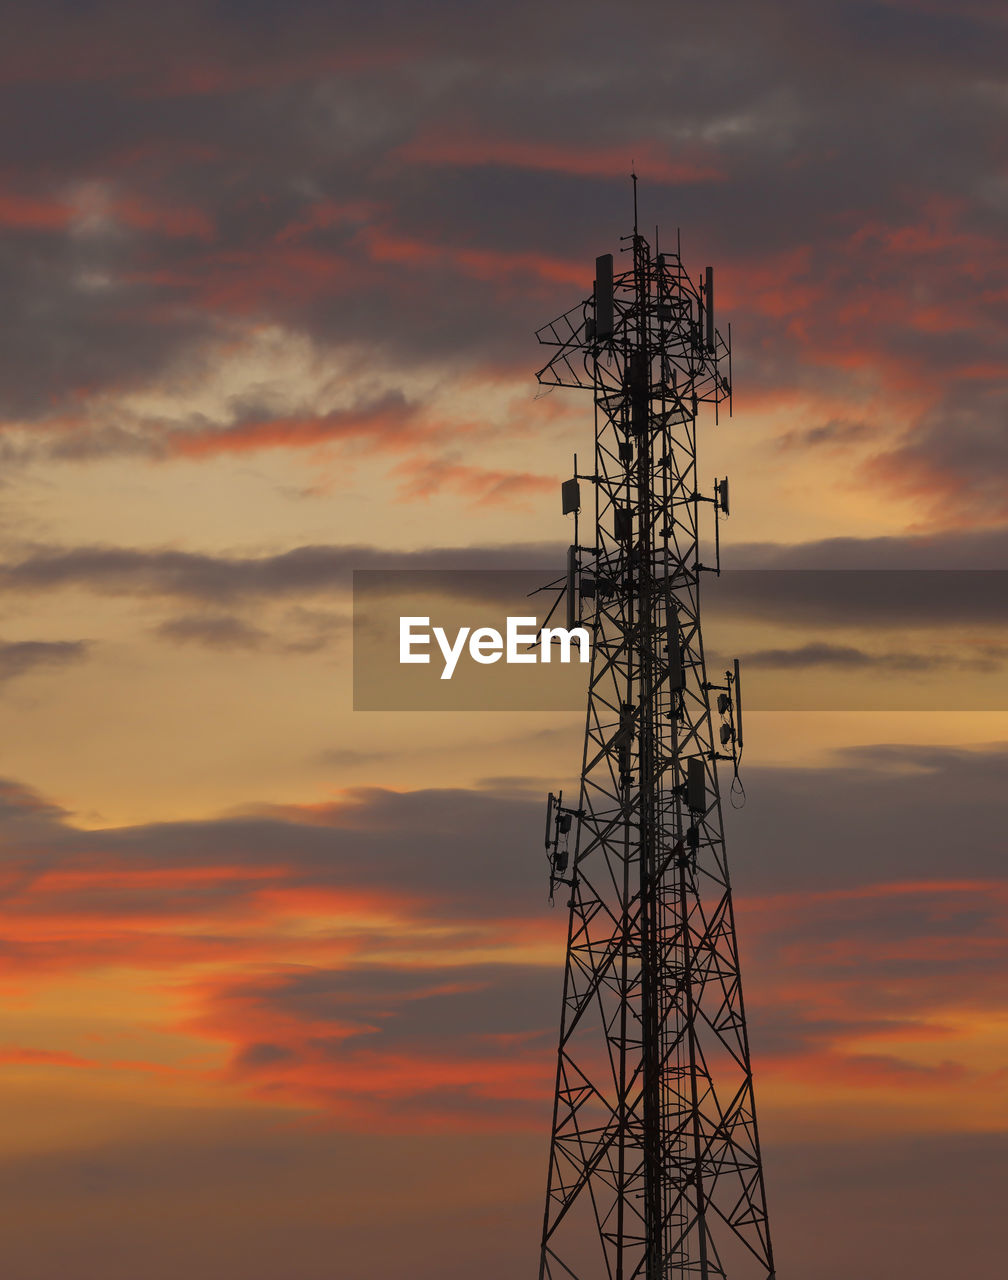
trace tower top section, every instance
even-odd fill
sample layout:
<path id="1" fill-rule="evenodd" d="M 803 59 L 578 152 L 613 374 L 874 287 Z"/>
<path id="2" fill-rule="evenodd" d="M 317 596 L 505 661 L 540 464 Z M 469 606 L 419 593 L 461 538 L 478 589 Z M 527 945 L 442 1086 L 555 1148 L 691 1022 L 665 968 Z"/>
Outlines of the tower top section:
<path id="1" fill-rule="evenodd" d="M 622 395 L 630 380 L 647 382 L 652 399 L 683 403 L 683 408 L 694 414 L 699 403 L 731 403 L 731 362 L 730 325 L 724 336 L 715 325 L 713 269 L 709 266 L 695 283 L 683 265 L 678 245 L 675 252 L 655 252 L 645 237 L 637 233 L 624 238 L 621 254 L 632 255 L 620 271 L 611 253 L 596 258 L 594 287 L 588 297 L 536 332 L 538 342 L 557 351 L 536 375 L 540 385 L 591 389 L 598 395 Z"/>

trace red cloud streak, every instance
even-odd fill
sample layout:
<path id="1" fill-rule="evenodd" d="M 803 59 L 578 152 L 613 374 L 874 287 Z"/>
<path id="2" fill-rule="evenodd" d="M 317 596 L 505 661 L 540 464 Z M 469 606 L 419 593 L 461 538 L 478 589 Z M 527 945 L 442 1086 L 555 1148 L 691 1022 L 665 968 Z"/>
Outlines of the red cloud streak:
<path id="1" fill-rule="evenodd" d="M 376 868 L 361 864 L 356 885 L 327 885 L 312 868 L 280 861 L 249 867 L 234 862 L 138 866 L 93 853 L 32 875 L 9 873 L 0 922 L 6 942 L 5 984 L 28 1010 L 35 987 L 66 975 L 107 985 L 110 967 L 127 968 L 155 990 L 173 989 L 177 1012 L 163 1030 L 227 1048 L 227 1067 L 179 1068 L 179 1084 L 194 1072 L 253 1098 L 309 1108 L 348 1128 L 501 1128 L 538 1124 L 554 1056 L 553 1001 L 516 1015 L 518 1022 L 489 1031 L 467 1021 L 472 998 L 492 1009 L 499 985 L 551 958 L 532 990 L 557 987 L 560 938 L 556 919 L 496 917 L 490 902 L 483 917 L 442 915 L 445 903 L 434 890 L 388 889 Z M 760 1055 L 760 1073 L 766 1081 L 800 1081 L 803 1089 L 928 1090 L 947 1094 L 997 1082 L 957 1058 L 956 1024 L 997 998 L 992 982 L 977 981 L 977 964 L 993 973 L 1004 949 L 1008 888 L 1000 880 L 899 883 L 765 896 L 742 903 L 755 1040 L 783 1019 L 784 1041 Z M 109 1063 L 13 1047 L 4 1060 L 10 1065 L 105 1069 Z M 310 823 L 355 828 L 357 808 L 295 811 Z M 427 1001 L 441 1008 L 442 1028 L 428 1034 L 410 1011 Z M 938 1037 L 947 1047 L 940 1061 L 919 1056 Z M 963 934 L 963 913 L 985 919 Z M 877 990 L 878 972 L 889 972 L 884 993 Z M 376 984 L 373 999 L 359 994 L 365 983 Z M 116 1069 L 145 1070 L 144 1064 L 118 1063 Z"/>

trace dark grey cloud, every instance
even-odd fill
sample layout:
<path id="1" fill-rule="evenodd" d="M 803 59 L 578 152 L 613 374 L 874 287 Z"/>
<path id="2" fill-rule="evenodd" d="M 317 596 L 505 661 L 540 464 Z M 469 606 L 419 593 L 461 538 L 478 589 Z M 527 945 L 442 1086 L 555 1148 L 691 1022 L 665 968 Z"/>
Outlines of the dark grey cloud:
<path id="1" fill-rule="evenodd" d="M 476 963 L 464 967 L 418 965 L 408 968 L 358 966 L 347 970 L 315 970 L 276 975 L 265 988 L 255 981 L 227 989 L 225 999 L 253 1003 L 262 1014 L 285 1021 L 293 1016 L 311 1026 L 340 1028 L 327 1039 L 313 1035 L 309 1049 L 334 1062 L 364 1052 L 440 1055 L 451 1045 L 453 1053 L 481 1059 L 498 1058 L 501 1037 L 520 1037 L 524 1044 L 549 1045 L 559 994 L 557 980 L 547 980 L 540 966 Z M 245 1050 L 235 1064 L 236 1070 L 267 1070 L 281 1060 L 262 1048 L 250 1058 Z"/>
<path id="2" fill-rule="evenodd" d="M 871 436 L 874 429 L 867 422 L 841 418 L 834 418 L 814 426 L 789 430 L 778 438 L 778 446 L 783 449 L 804 448 L 811 446 L 844 446 L 862 441 Z"/>
<path id="3" fill-rule="evenodd" d="M 735 884 L 744 893 L 881 882 L 904 875 L 912 879 L 941 881 L 952 875 L 1001 877 L 1004 865 L 1004 834 L 998 812 L 1008 770 L 1008 754 L 1004 748 L 977 751 L 894 745 L 844 750 L 828 768 L 774 770 L 750 761 L 743 771 L 748 799 L 743 811 L 726 810 Z"/>
<path id="4" fill-rule="evenodd" d="M 961 670 L 987 672 L 997 671 L 1008 657 L 1008 647 L 984 647 L 977 653 L 954 656 L 930 653 L 898 652 L 871 652 L 852 646 L 813 642 L 797 648 L 779 648 L 744 652 L 744 662 L 749 665 L 779 670 L 798 670 L 821 667 L 833 667 L 858 670 L 873 670 L 913 674 L 952 668 Z"/>
<path id="5" fill-rule="evenodd" d="M 66 810 L 26 785 L 10 779 L 0 779 L 0 823 L 8 833 L 14 832 L 13 840 L 20 839 L 18 833 L 33 829 L 41 839 L 59 831 L 62 824 L 69 816 Z"/>
<path id="6" fill-rule="evenodd" d="M 941 516 L 962 507 L 991 520 L 1008 520 L 1008 394 L 1004 382 L 1004 360 L 996 362 L 996 371 L 984 377 L 955 380 L 937 403 L 922 414 L 897 445 L 871 462 L 894 487 L 920 495 L 928 506 Z M 1006 317 L 1001 317 L 997 322 L 1003 329 Z"/>
<path id="7" fill-rule="evenodd" d="M 110 545 L 67 547 L 41 545 L 9 550 L 7 562 L 0 566 L 0 586 L 30 590 L 73 585 L 111 590 L 201 595 L 210 590 L 268 589 L 275 581 L 290 591 L 354 570 L 471 571 L 470 586 L 483 569 L 491 572 L 563 569 L 567 547 L 558 542 L 518 543 L 503 545 L 473 545 L 406 550 L 380 549 L 366 544 L 301 546 L 270 556 L 213 555 L 169 549 L 140 550 Z M 859 538 L 853 536 L 790 544 L 766 542 L 722 543 L 723 563 L 727 570 L 957 571 L 1008 570 L 1008 529 L 993 528 L 922 535 L 913 534 Z"/>
<path id="8" fill-rule="evenodd" d="M 518 547 L 476 547 L 436 548 L 414 551 L 381 550 L 371 546 L 308 545 L 269 556 L 225 556 L 165 549 L 143 550 L 110 546 L 36 549 L 0 567 L 0 589 L 29 591 L 82 588 L 108 594 L 147 595 L 210 601 L 269 596 L 287 597 L 348 588 L 354 569 L 438 570 L 443 569 L 512 569 L 523 564 L 551 566 L 560 562 L 560 555 L 551 545 L 530 544 Z"/>
<path id="9" fill-rule="evenodd" d="M 1000 525 L 974 529 L 941 531 L 931 534 L 906 534 L 864 538 L 845 536 L 787 545 L 767 542 L 733 544 L 726 538 L 723 544 L 723 562 L 729 569 L 868 570 L 967 570 L 1008 568 L 1008 530 Z"/>
<path id="10" fill-rule="evenodd" d="M 144 235 L 72 237 L 69 232 L 28 232 L 6 229 L 0 216 L 0 282 L 11 304 L 0 318 L 0 364 L 4 377 L 0 416 L 7 421 L 41 420 L 53 413 L 75 417 L 82 401 L 93 391 L 140 386 L 159 376 L 165 368 L 218 335 L 219 329 L 211 314 L 189 307 L 165 306 L 161 288 L 140 282 Z M 105 452 L 135 453 L 151 448 L 145 441 L 111 422 L 100 437 Z M 73 442 L 59 437 L 54 443 L 60 457 L 75 457 Z M 97 446 L 93 433 L 75 455 L 86 459 Z"/>
<path id="11" fill-rule="evenodd" d="M 195 645 L 211 650 L 230 652 L 266 652 L 285 655 L 304 655 L 332 649 L 342 643 L 351 625 L 349 616 L 332 611 L 297 606 L 286 610 L 276 628 L 271 631 L 236 614 L 216 613 L 190 613 L 168 618 L 154 629 L 154 635 L 177 645 Z M 200 602 L 200 596 L 196 594 L 193 602 Z M 253 594 L 253 604 L 260 598 Z"/>
<path id="12" fill-rule="evenodd" d="M 1008 618 L 1008 569 L 814 569 L 788 568 L 763 570 L 727 569 L 704 592 L 710 613 L 730 613 L 792 625 L 807 626 L 940 628 L 969 622 L 1001 626 Z"/>
<path id="13" fill-rule="evenodd" d="M 703 582 L 704 616 L 718 628 L 726 615 L 771 622 L 794 627 L 944 628 L 970 623 L 999 625 L 1008 620 L 1008 569 L 855 569 L 799 568 L 727 569 Z M 379 611 L 384 604 L 394 619 L 398 600 L 427 596 L 432 602 L 442 596 L 495 603 L 512 615 L 536 609 L 544 616 L 564 586 L 566 577 L 546 579 L 545 570 L 508 568 L 496 569 L 489 557 L 484 570 L 427 568 L 418 560 L 416 569 L 361 571 L 355 583 L 358 608 Z M 999 653 L 988 637 L 988 651 L 977 655 L 985 661 L 996 659 Z"/>
<path id="14" fill-rule="evenodd" d="M 0 642 L 0 684 L 40 669 L 72 665 L 84 661 L 91 647 L 88 641 L 32 641 Z"/>
<path id="15" fill-rule="evenodd" d="M 157 635 L 176 643 L 200 645 L 212 649 L 235 650 L 259 649 L 267 637 L 267 633 L 237 617 L 226 615 L 185 615 L 167 620 L 157 628 Z"/>
<path id="16" fill-rule="evenodd" d="M 233 868 L 235 874 L 212 886 L 182 884 L 176 889 L 111 889 L 103 907 L 116 914 L 148 909 L 167 918 L 204 902 L 251 901 L 263 881 L 243 875 L 245 868 L 272 865 L 284 868 L 279 879 L 294 886 L 373 889 L 379 896 L 386 891 L 413 899 L 419 911 L 458 919 L 492 917 L 500 912 L 539 913 L 543 900 L 539 798 L 455 790 L 411 793 L 403 796 L 379 790 L 358 790 L 349 805 L 306 823 L 295 810 L 267 809 L 211 821 L 115 829 L 96 834 L 76 830 L 35 795 L 10 783 L 0 816 L 11 835 L 4 852 L 9 866 L 20 868 L 29 879 L 36 857 L 44 867 L 99 855 L 126 859 L 133 868 L 195 868 L 208 864 Z M 100 899 L 91 895 L 88 906 L 96 907 Z M 73 910 L 73 893 L 67 896 L 67 908 Z"/>
<path id="17" fill-rule="evenodd" d="M 348 594 L 357 570 L 361 605 L 371 600 L 386 610 L 403 591 L 489 604 L 511 613 L 548 612 L 557 591 L 532 593 L 552 582 L 562 584 L 563 549 L 550 543 L 444 548 L 398 551 L 365 546 L 308 545 L 269 555 L 221 555 L 165 549 L 142 550 L 115 546 L 29 548 L 0 566 L 0 591 L 26 593 L 78 589 L 104 594 L 179 600 L 211 606 Z M 817 628 L 938 629 L 974 624 L 990 629 L 1004 625 L 1008 604 L 1005 535 L 994 531 L 932 538 L 837 539 L 799 545 L 747 544 L 735 549 L 736 563 L 753 567 L 729 568 L 705 583 L 706 616 L 719 628 L 725 618 L 767 621 L 806 631 L 805 646 L 787 646 L 791 656 L 763 652 L 761 665 L 824 663 L 853 665 L 855 644 L 813 634 Z M 312 652 L 343 636 L 348 617 L 296 604 L 287 613 L 283 634 L 271 640 L 272 647 L 291 652 Z M 964 669 L 993 670 L 1001 660 L 999 645 L 989 636 L 964 648 L 957 661 Z M 877 665 L 908 671 L 933 668 L 945 659 L 916 659 L 913 645 L 905 640 L 899 649 L 879 650 Z M 224 641 L 222 625 L 169 620 L 162 624 L 165 637 Z M 253 639 L 244 622 L 224 625 L 232 645 Z M 965 568 L 971 558 L 987 568 Z"/>
<path id="18" fill-rule="evenodd" d="M 192 868 L 208 864 L 233 868 L 235 876 L 178 891 L 245 900 L 263 882 L 242 877 L 243 868 L 282 867 L 283 883 L 386 891 L 414 899 L 418 911 L 461 921 L 523 916 L 547 918 L 542 830 L 543 797 L 513 786 L 509 791 L 424 790 L 400 794 L 373 788 L 350 791 L 350 801 L 327 812 L 313 809 L 308 822 L 297 810 L 267 808 L 214 820 L 167 823 L 94 832 L 77 830 L 36 796 L 10 784 L 1 818 L 17 835 L 3 845 L 8 862 L 29 868 L 35 855 L 71 862 L 101 854 L 137 867 Z M 841 888 L 894 881 L 997 877 L 1003 875 L 1004 841 L 1001 800 L 1008 761 L 1005 747 L 973 751 L 895 745 L 844 751 L 830 767 L 777 769 L 747 763 L 744 769 L 748 800 L 744 811 L 726 810 L 735 883 L 743 895 Z M 144 908 L 171 913 L 187 905 L 168 889 L 149 894 L 142 886 L 135 889 Z M 108 909 L 131 912 L 137 905 L 124 889 L 116 889 Z M 578 762 L 568 759 L 567 785 Z M 563 760 L 556 781 L 564 783 Z"/>

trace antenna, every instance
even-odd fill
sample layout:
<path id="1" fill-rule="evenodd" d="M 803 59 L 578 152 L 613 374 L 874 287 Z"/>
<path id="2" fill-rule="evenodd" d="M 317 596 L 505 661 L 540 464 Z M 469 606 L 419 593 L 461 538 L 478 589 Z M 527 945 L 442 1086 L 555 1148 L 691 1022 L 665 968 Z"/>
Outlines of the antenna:
<path id="1" fill-rule="evenodd" d="M 635 171 L 635 166 L 632 160 L 632 168 L 631 175 L 633 187 L 634 223 L 633 233 L 635 240 L 638 235 L 638 177 Z"/>

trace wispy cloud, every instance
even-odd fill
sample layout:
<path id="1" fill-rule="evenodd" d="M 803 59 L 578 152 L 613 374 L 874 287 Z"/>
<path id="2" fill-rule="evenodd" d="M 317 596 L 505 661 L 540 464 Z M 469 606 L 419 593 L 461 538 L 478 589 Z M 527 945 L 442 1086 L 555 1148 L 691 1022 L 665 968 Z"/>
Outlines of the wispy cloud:
<path id="1" fill-rule="evenodd" d="M 0 683 L 9 681 L 40 669 L 62 667 L 80 663 L 87 658 L 90 647 L 89 642 L 81 640 L 73 641 L 37 641 L 0 641 Z"/>

